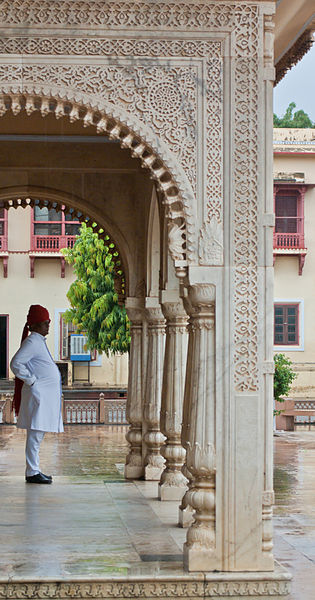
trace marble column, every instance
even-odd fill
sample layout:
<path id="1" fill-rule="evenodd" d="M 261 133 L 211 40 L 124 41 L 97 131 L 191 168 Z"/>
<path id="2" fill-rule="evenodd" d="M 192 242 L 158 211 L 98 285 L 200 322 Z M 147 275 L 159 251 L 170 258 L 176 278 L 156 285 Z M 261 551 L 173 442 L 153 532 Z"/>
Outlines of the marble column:
<path id="1" fill-rule="evenodd" d="M 166 339 L 164 363 L 161 408 L 161 431 L 167 438 L 162 450 L 163 455 L 166 460 L 165 469 L 162 474 L 159 486 L 159 500 L 181 500 L 187 488 L 187 480 L 181 471 L 185 458 L 185 451 L 181 444 L 182 412 L 183 404 L 188 335 L 187 328 L 187 316 L 182 302 L 179 298 L 177 302 L 163 302 L 162 307 L 163 313 L 166 319 Z"/>
<path id="2" fill-rule="evenodd" d="M 136 298 L 128 298 L 126 301 L 126 309 L 130 322 L 131 344 L 130 349 L 128 382 L 127 413 L 127 419 L 131 426 L 125 437 L 129 443 L 129 452 L 126 458 L 125 471 L 125 478 L 130 479 L 137 479 L 143 476 L 142 445 L 142 398 L 143 394 L 142 385 L 142 344 L 143 328 L 142 324 L 144 316 L 143 305 L 143 300 Z"/>
<path id="3" fill-rule="evenodd" d="M 160 429 L 160 420 L 161 400 L 163 369 L 165 338 L 165 320 L 159 303 L 153 299 L 149 298 L 146 304 L 146 313 L 148 325 L 148 337 L 147 356 L 146 379 L 143 416 L 145 421 L 146 432 L 144 436 L 144 440 L 146 447 L 146 454 L 144 464 L 144 476 L 146 480 L 155 480 L 159 481 L 163 470 L 165 461 L 161 453 L 161 447 L 165 438 Z"/>
<path id="4" fill-rule="evenodd" d="M 189 438 L 189 432 L 192 395 L 190 394 L 191 374 L 193 353 L 194 339 L 192 333 L 191 323 L 189 323 L 188 328 L 189 337 L 188 340 L 188 345 L 186 369 L 185 387 L 184 391 L 183 412 L 181 439 L 182 446 L 186 449 Z M 181 470 L 188 481 L 188 487 L 182 499 L 179 509 L 179 514 L 178 525 L 184 528 L 189 527 L 193 522 L 193 517 L 194 511 L 192 507 L 189 503 L 190 491 L 192 481 L 192 477 L 187 468 L 187 464 L 186 460 Z M 188 315 L 191 311 L 192 307 L 187 297 L 185 297 L 184 304 Z"/>
<path id="5" fill-rule="evenodd" d="M 187 540 L 184 546 L 184 564 L 186 569 L 190 571 L 210 571 L 218 568 L 218 561 L 216 555 L 216 494 L 215 485 L 216 481 L 215 432 L 215 286 L 208 284 L 197 284 L 188 288 L 188 300 L 190 316 L 189 329 L 190 342 L 187 366 L 188 370 L 185 387 L 185 394 L 190 400 L 185 402 L 189 409 L 184 435 L 187 454 L 186 461 L 188 470 L 191 475 L 191 480 L 187 496 L 187 501 L 194 510 L 194 520 L 187 533 Z"/>

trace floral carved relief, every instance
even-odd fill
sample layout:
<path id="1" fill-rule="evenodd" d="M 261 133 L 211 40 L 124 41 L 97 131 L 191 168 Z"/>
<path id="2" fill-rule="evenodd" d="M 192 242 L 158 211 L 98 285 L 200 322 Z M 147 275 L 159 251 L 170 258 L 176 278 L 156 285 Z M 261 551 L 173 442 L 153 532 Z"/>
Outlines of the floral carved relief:
<path id="1" fill-rule="evenodd" d="M 206 223 L 215 218 L 223 236 L 222 201 L 222 139 L 223 133 L 222 110 L 222 45 L 221 41 L 187 40 L 149 40 L 69 38 L 42 38 L 22 37 L 0 38 L 0 53 L 7 54 L 13 53 L 38 54 L 105 56 L 115 57 L 115 64 L 119 63 L 119 58 L 133 56 L 141 67 L 130 66 L 126 67 L 108 66 L 105 75 L 103 66 L 95 68 L 81 67 L 80 72 L 71 65 L 62 79 L 53 72 L 52 83 L 64 86 L 69 84 L 73 88 L 86 89 L 85 81 L 94 93 L 104 95 L 114 107 L 121 105 L 131 114 L 137 114 L 144 123 L 150 123 L 184 169 L 196 203 L 197 171 L 197 161 L 207 173 L 205 189 L 198 192 L 201 217 Z M 203 121 L 203 116 L 198 113 L 197 104 L 205 91 L 208 102 L 205 125 L 207 134 L 202 153 L 197 156 L 197 123 Z M 223 250 L 221 244 L 216 252 L 209 251 L 210 240 L 204 249 L 202 242 L 199 251 L 201 264 L 223 264 Z M 188 67 L 175 65 L 174 61 L 178 56 L 193 59 Z M 191 236 L 186 234 L 187 255 L 192 259 L 196 243 L 189 242 Z M 39 81 L 47 82 L 49 75 L 45 64 Z M 200 64 L 205 64 L 206 81 L 201 83 Z M 163 65 L 164 58 L 171 59 L 173 67 Z M 190 229 L 196 222 L 196 216 L 191 216 Z M 74 74 L 69 79 L 69 70 Z"/>
<path id="2" fill-rule="evenodd" d="M 25 0 L 21 2 L 13 2 L 9 0 L 2 0 L 0 7 L 0 23 L 7 24 L 24 24 L 36 26 L 45 25 L 55 26 L 84 25 L 88 27 L 104 26 L 114 28 L 151 28 L 160 27 L 164 29 L 186 30 L 193 29 L 207 29 L 233 26 L 234 19 L 238 8 L 237 4 L 198 3 L 174 2 L 127 2 L 123 1 L 119 3 L 101 0 L 92 1 L 68 0 L 53 3 L 49 0 Z"/>
<path id="3" fill-rule="evenodd" d="M 196 125 L 196 83 L 197 77 L 193 67 L 179 67 L 155 66 L 151 64 L 144 66 L 130 66 L 92 65 L 86 64 L 66 66 L 50 64 L 46 65 L 35 64 L 18 67 L 12 70 L 12 80 L 23 81 L 25 87 L 32 82 L 36 82 L 38 92 L 43 92 L 43 85 L 49 84 L 52 90 L 71 89 L 93 94 L 96 103 L 97 97 L 105 97 L 108 106 L 112 108 L 114 114 L 116 106 L 120 106 L 129 113 L 138 116 L 140 120 L 152 127 L 157 134 L 168 146 L 171 151 L 181 163 L 192 185 L 195 185 L 196 175 L 195 129 Z M 0 68 L 0 77 L 3 81 L 5 75 L 5 67 Z"/>
<path id="4" fill-rule="evenodd" d="M 235 164 L 233 185 L 235 206 L 233 218 L 234 234 L 234 260 L 235 264 L 234 315 L 235 368 L 234 377 L 235 387 L 239 392 L 256 391 L 258 387 L 258 378 L 257 355 L 258 347 L 257 332 L 258 258 L 257 220 L 258 206 L 258 185 L 257 181 L 258 165 L 258 126 L 257 122 L 258 102 L 258 87 L 259 67 L 258 54 L 262 42 L 258 35 L 258 7 L 254 6 L 239 8 L 235 40 L 235 48 L 236 56 L 234 77 L 235 85 L 234 157 Z"/>
<path id="5" fill-rule="evenodd" d="M 262 581 L 240 582 L 236 580 L 224 582 L 220 581 L 208 582 L 187 580 L 183 581 L 173 580 L 139 580 L 127 582 L 116 581 L 107 581 L 98 583 L 90 582 L 48 582 L 34 583 L 30 582 L 0 583 L 0 598 L 6 599 L 10 598 L 14 599 L 27 598 L 38 600 L 45 598 L 57 599 L 70 598 L 94 598 L 98 599 L 121 598 L 146 598 L 151 599 L 159 597 L 164 598 L 196 598 L 216 596 L 226 598 L 227 596 L 258 597 L 266 598 L 266 595 L 285 596 L 290 592 L 289 581 Z"/>

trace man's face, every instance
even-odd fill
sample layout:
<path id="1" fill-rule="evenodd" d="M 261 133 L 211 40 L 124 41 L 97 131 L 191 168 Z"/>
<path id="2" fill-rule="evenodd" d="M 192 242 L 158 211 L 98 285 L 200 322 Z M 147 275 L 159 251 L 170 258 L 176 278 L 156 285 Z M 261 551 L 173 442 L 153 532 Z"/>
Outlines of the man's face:
<path id="1" fill-rule="evenodd" d="M 46 336 L 48 333 L 49 332 L 50 320 L 46 320 L 33 326 L 32 330 L 42 335 L 42 336 Z"/>

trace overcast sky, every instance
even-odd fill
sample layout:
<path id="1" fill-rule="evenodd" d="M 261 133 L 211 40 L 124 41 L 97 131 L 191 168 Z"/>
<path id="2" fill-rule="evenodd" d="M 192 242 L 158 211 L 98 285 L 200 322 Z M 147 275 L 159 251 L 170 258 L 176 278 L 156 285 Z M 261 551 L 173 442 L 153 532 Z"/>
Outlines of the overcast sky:
<path id="1" fill-rule="evenodd" d="M 311 49 L 302 59 L 298 64 L 291 69 L 274 89 L 274 112 L 279 116 L 283 116 L 290 102 L 296 102 L 296 110 L 303 109 L 310 117 L 315 122 L 315 42 Z"/>

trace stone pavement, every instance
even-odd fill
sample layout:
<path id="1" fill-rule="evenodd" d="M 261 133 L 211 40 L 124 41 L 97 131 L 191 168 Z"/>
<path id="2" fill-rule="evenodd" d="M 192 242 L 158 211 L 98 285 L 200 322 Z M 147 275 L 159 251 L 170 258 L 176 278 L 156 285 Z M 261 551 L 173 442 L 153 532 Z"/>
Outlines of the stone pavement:
<path id="1" fill-rule="evenodd" d="M 274 508 L 275 556 L 293 575 L 291 599 L 296 600 L 315 600 L 315 428 L 308 432 L 307 426 L 299 426 L 296 431 L 279 434 L 275 439 L 274 472 L 274 485 L 276 496 L 276 504 Z"/>
<path id="2" fill-rule="evenodd" d="M 123 477 L 123 463 L 126 452 L 125 427 L 79 426 L 67 426 L 65 435 L 47 434 L 42 446 L 41 467 L 44 472 L 54 474 L 54 483 L 50 486 L 27 485 L 24 481 L 24 447 L 25 433 L 10 426 L 1 426 L 0 433 L 1 516 L 0 523 L 1 548 L 0 559 L 0 580 L 23 581 L 46 578 L 74 581 L 78 578 L 96 579 L 106 576 L 113 578 L 132 575 L 176 577 L 183 580 L 188 576 L 182 571 L 182 547 L 187 532 L 177 527 L 177 504 L 157 501 L 157 482 L 126 482 Z M 275 521 L 275 555 L 294 575 L 291 600 L 315 600 L 315 432 L 298 431 L 291 434 L 282 434 L 275 439 L 275 482 L 276 494 Z M 200 579 L 200 574 L 196 573 L 189 579 Z"/>
<path id="3" fill-rule="evenodd" d="M 126 427 L 78 426 L 66 426 L 65 434 L 46 434 L 41 451 L 41 467 L 43 472 L 54 475 L 53 485 L 43 486 L 24 484 L 24 448 L 25 432 L 9 426 L 3 426 L 0 430 L 1 519 L 0 530 L 1 540 L 0 573 L 2 577 L 47 577 L 58 578 L 80 576 L 118 575 L 141 571 L 154 573 L 164 565 L 167 570 L 182 570 L 182 545 L 185 539 L 185 531 L 176 526 L 176 513 L 170 515 L 169 504 L 157 501 L 157 482 L 128 482 L 123 478 L 124 462 L 127 446 L 125 439 Z"/>

